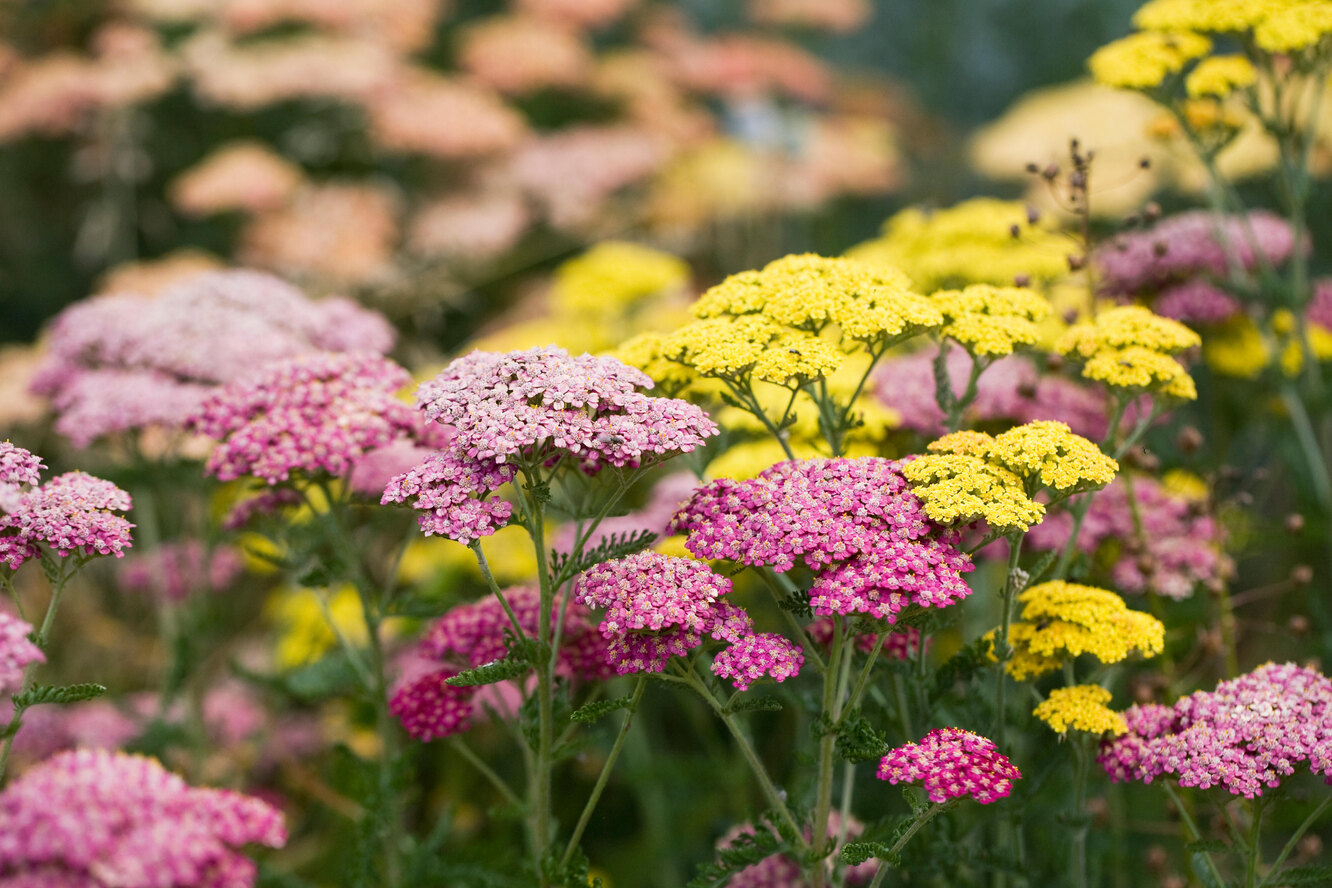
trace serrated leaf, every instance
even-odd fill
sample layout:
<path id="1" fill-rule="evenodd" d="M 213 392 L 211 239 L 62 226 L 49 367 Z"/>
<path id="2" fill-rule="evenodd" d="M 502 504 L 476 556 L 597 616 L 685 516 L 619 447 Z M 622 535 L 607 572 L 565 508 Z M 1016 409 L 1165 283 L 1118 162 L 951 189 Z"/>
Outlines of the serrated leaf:
<path id="1" fill-rule="evenodd" d="M 759 697 L 755 698 L 740 698 L 729 705 L 722 711 L 726 714 L 733 714 L 747 712 L 770 711 L 780 711 L 783 707 L 782 703 L 773 697 Z"/>
<path id="2" fill-rule="evenodd" d="M 472 669 L 465 670 L 446 680 L 446 684 L 456 687 L 470 687 L 486 685 L 508 680 L 524 675 L 533 667 L 525 658 L 509 656 L 511 657 L 490 662 Z"/>
<path id="3" fill-rule="evenodd" d="M 930 807 L 930 803 L 925 793 L 921 788 L 911 785 L 903 786 L 903 797 L 911 808 L 914 814 L 920 815 Z"/>
<path id="4" fill-rule="evenodd" d="M 1332 883 L 1332 866 L 1311 864 L 1289 868 L 1269 877 L 1265 883 L 1284 886 L 1321 885 L 1325 886 Z"/>
<path id="5" fill-rule="evenodd" d="M 351 663 L 344 654 L 339 651 L 329 654 L 317 661 L 297 668 L 280 677 L 285 693 L 302 700 L 313 701 L 342 695 L 361 684 Z"/>
<path id="6" fill-rule="evenodd" d="M 892 856 L 889 846 L 876 842 L 852 842 L 844 845 L 840 854 L 842 862 L 850 866 L 858 866 L 871 859 L 888 860 Z"/>
<path id="7" fill-rule="evenodd" d="M 602 538 L 594 548 L 586 549 L 575 557 L 568 553 L 552 550 L 550 558 L 553 572 L 557 575 L 573 576 L 583 572 L 603 562 L 623 558 L 641 551 L 652 545 L 658 538 L 658 534 L 647 530 L 638 530 L 624 533 L 616 533 Z"/>
<path id="8" fill-rule="evenodd" d="M 856 711 L 845 715 L 838 727 L 835 747 L 838 754 L 847 763 L 857 763 L 882 758 L 887 748 L 886 735 L 874 729 L 871 723 Z"/>
<path id="9" fill-rule="evenodd" d="M 779 607 L 796 615 L 808 618 L 813 615 L 808 592 L 800 591 L 794 591 L 777 602 Z"/>
<path id="10" fill-rule="evenodd" d="M 574 710 L 569 716 L 570 720 L 585 724 L 592 724 L 609 714 L 627 706 L 631 699 L 630 695 L 618 698 L 588 703 Z"/>
<path id="11" fill-rule="evenodd" d="M 1213 839 L 1186 843 L 1185 847 L 1190 854 L 1203 853 L 1223 853 L 1230 850 L 1228 845 L 1224 841 Z"/>
<path id="12" fill-rule="evenodd" d="M 947 349 L 942 342 L 932 364 L 936 402 L 944 414 L 950 414 L 956 402 L 956 396 L 953 390 L 947 362 Z"/>
<path id="13" fill-rule="evenodd" d="M 105 686 L 95 683 L 82 683 L 68 686 L 57 686 L 37 685 L 13 697 L 13 705 L 16 710 L 26 709 L 32 706 L 49 704 L 64 705 L 94 699 L 105 694 L 108 690 Z"/>
<path id="14" fill-rule="evenodd" d="M 1028 588 L 1033 584 L 1039 582 L 1044 574 L 1055 564 L 1059 553 L 1057 550 L 1051 550 L 1042 554 L 1029 571 Z"/>

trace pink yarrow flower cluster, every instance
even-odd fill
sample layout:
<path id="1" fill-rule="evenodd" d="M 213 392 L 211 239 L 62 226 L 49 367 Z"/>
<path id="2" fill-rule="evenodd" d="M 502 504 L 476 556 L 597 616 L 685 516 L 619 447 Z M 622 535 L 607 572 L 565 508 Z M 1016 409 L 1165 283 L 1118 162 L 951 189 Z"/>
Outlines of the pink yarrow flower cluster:
<path id="1" fill-rule="evenodd" d="M 11 694 L 22 689 L 25 671 L 30 664 L 46 662 L 41 650 L 28 637 L 33 631 L 33 627 L 25 621 L 0 611 L 0 694 Z"/>
<path id="2" fill-rule="evenodd" d="M 607 612 L 598 629 L 610 643 L 605 656 L 618 674 L 662 671 L 671 656 L 684 656 L 702 644 L 705 636 L 734 644 L 752 633 L 752 621 L 742 609 L 720 599 L 731 590 L 731 581 L 716 574 L 703 562 L 651 552 L 644 552 L 600 564 L 581 575 L 575 584 L 574 599 Z"/>
<path id="3" fill-rule="evenodd" d="M 779 634 L 773 633 L 761 633 L 742 637 L 717 654 L 711 666 L 711 672 L 722 678 L 729 679 L 738 690 L 745 691 L 754 683 L 765 677 L 770 678 L 779 683 L 798 674 L 804 662 L 804 655 L 799 646 Z"/>
<path id="4" fill-rule="evenodd" d="M 957 549 L 957 535 L 931 522 L 894 461 L 868 457 L 857 459 L 820 459 L 779 463 L 748 481 L 718 480 L 700 489 L 676 516 L 672 530 L 688 534 L 687 548 L 699 558 L 722 558 L 788 572 L 799 562 L 818 572 L 811 590 L 811 605 L 818 616 L 855 613 L 893 622 L 908 605 L 942 608 L 971 594 L 961 575 L 974 567 L 968 557 Z"/>
<path id="5" fill-rule="evenodd" d="M 1302 762 L 1332 785 L 1332 681 L 1314 670 L 1290 664 L 1266 664 L 1245 675 L 1219 684 L 1214 692 L 1200 691 L 1179 700 L 1172 707 L 1155 704 L 1133 706 L 1124 713 L 1129 732 L 1103 743 L 1097 759 L 1114 782 L 1136 780 L 1149 783 L 1158 777 L 1175 777 L 1181 786 L 1206 788 L 1222 787 L 1232 794 L 1253 798 L 1278 785 Z"/>
<path id="6" fill-rule="evenodd" d="M 0 793 L 0 883 L 8 885 L 146 888 L 243 888 L 255 884 L 256 867 L 236 849 L 251 842 L 279 848 L 288 838 L 280 812 L 259 799 L 224 790 L 194 788 L 150 758 L 96 749 L 61 753 L 27 771 Z"/>
<path id="7" fill-rule="evenodd" d="M 292 472 L 327 473 L 337 477 L 347 474 L 365 454 L 418 434 L 419 424 L 415 411 L 394 396 L 410 379 L 408 372 L 393 362 L 374 353 L 318 353 L 275 362 L 248 378 L 228 384 L 210 394 L 188 422 L 191 428 L 218 441 L 207 463 L 207 471 L 225 481 L 251 475 L 272 484 L 287 480 Z"/>
<path id="8" fill-rule="evenodd" d="M 10 466 L 4 469 L 7 481 L 0 477 L 0 530 L 0 562 L 15 570 L 28 559 L 39 557 L 44 545 L 62 558 L 77 552 L 87 556 L 108 555 L 123 556 L 123 550 L 131 545 L 130 530 L 135 526 L 115 512 L 131 509 L 131 496 L 110 482 L 76 471 L 59 475 L 40 485 L 24 491 L 18 482 L 31 484 L 38 480 L 37 467 L 41 463 L 28 451 L 8 445 L 5 454 Z"/>
<path id="9" fill-rule="evenodd" d="M 653 385 L 648 376 L 613 359 L 586 355 L 575 357 L 554 346 L 509 353 L 475 352 L 452 363 L 443 373 L 420 387 L 416 398 L 427 419 L 452 429 L 453 435 L 447 447 L 388 483 L 382 502 L 408 502 L 425 513 L 419 520 L 422 531 L 467 543 L 495 532 L 509 520 L 512 504 L 488 499 L 497 489 L 515 477 L 518 465 L 543 466 L 570 456 L 580 469 L 591 474 L 607 466 L 638 467 L 696 448 L 719 430 L 701 409 L 682 400 L 650 397 L 639 390 Z"/>
<path id="10" fill-rule="evenodd" d="M 512 624 L 499 600 L 492 596 L 454 608 L 434 623 L 418 645 L 415 655 L 426 663 L 440 666 L 406 679 L 390 698 L 390 709 L 413 737 L 426 741 L 468 730 L 474 713 L 474 700 L 478 687 L 454 687 L 445 682 L 465 668 L 474 668 L 505 657 L 508 653 L 507 636 L 513 633 Z M 571 602 L 565 611 L 556 670 L 565 677 L 582 680 L 610 677 L 605 641 L 592 625 L 587 608 Z M 541 609 L 539 588 L 520 587 L 504 591 L 504 597 L 527 638 L 538 636 Z M 552 628 L 558 621 L 558 609 L 552 608 L 549 618 Z"/>
<path id="11" fill-rule="evenodd" d="M 892 750 L 882 758 L 877 774 L 878 778 L 893 783 L 922 784 L 932 802 L 941 803 L 957 798 L 969 796 L 984 805 L 1009 796 L 1013 782 L 1021 777 L 1019 769 L 987 738 L 959 728 L 943 728 L 930 731 L 917 743 L 908 743 Z"/>

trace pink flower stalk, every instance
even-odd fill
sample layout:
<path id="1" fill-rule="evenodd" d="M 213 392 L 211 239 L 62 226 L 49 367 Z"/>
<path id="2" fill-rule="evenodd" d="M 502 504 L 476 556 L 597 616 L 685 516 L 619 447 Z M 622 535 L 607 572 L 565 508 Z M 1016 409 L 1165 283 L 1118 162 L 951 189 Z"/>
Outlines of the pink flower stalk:
<path id="1" fill-rule="evenodd" d="M 1199 503 L 1164 489 L 1158 481 L 1146 476 L 1135 476 L 1131 484 L 1137 511 L 1129 499 L 1129 488 L 1120 477 L 1095 496 L 1087 512 L 1077 543 L 1082 552 L 1095 553 L 1104 543 L 1118 546 L 1119 556 L 1110 569 L 1111 582 L 1119 591 L 1137 593 L 1152 592 L 1178 601 L 1191 596 L 1198 583 L 1217 587 L 1233 574 L 1233 561 L 1224 553 L 1225 529 L 1215 517 L 1204 512 Z M 1047 515 L 1042 523 L 1031 528 L 1025 543 L 1033 550 L 1056 551 L 1063 548 L 1072 530 L 1072 516 L 1065 511 Z"/>
<path id="2" fill-rule="evenodd" d="M 988 804 L 1008 796 L 1014 780 L 1022 778 L 1019 769 L 987 738 L 959 728 L 943 728 L 930 731 L 919 743 L 912 742 L 891 750 L 882 758 L 877 774 L 878 778 L 893 783 L 923 784 L 931 801 L 941 803 L 969 795 L 981 804 Z"/>
<path id="3" fill-rule="evenodd" d="M 584 355 L 572 358 L 564 349 L 549 347 L 505 354 L 476 352 L 453 362 L 444 372 L 418 389 L 418 402 L 428 420 L 450 427 L 454 433 L 448 447 L 389 483 L 381 502 L 408 502 L 425 513 L 418 520 L 426 535 L 439 534 L 466 544 L 495 532 L 508 521 L 513 505 L 488 497 L 516 476 L 518 465 L 541 466 L 571 455 L 580 469 L 591 474 L 608 465 L 638 467 L 700 446 L 718 429 L 702 410 L 681 400 L 649 397 L 638 390 L 653 385 L 646 375 L 613 359 Z"/>
<path id="4" fill-rule="evenodd" d="M 39 556 L 41 546 L 46 546 L 63 558 L 78 551 L 87 556 L 114 554 L 118 559 L 131 544 L 130 530 L 135 526 L 114 512 L 131 509 L 131 496 L 110 482 L 76 471 L 60 475 L 22 494 L 7 512 L 0 515 L 0 561 L 15 570 L 25 561 Z"/>
<path id="5" fill-rule="evenodd" d="M 207 462 L 207 471 L 225 481 L 251 475 L 272 484 L 287 480 L 292 472 L 325 473 L 341 478 L 366 454 L 412 435 L 418 428 L 416 413 L 393 394 L 411 378 L 404 369 L 387 359 L 371 353 L 321 353 L 277 362 L 246 379 L 231 383 L 210 395 L 188 421 L 191 428 L 219 441 Z"/>
<path id="6" fill-rule="evenodd" d="M 11 694 L 22 689 L 26 668 L 33 663 L 45 663 L 45 657 L 41 650 L 29 640 L 29 636 L 33 631 L 33 627 L 25 621 L 0 611 L 0 694 Z"/>
<path id="7" fill-rule="evenodd" d="M 880 650 L 880 656 L 890 659 L 907 660 L 916 657 L 921 639 L 921 633 L 915 626 L 889 632 Z M 834 631 L 833 618 L 829 617 L 813 621 L 805 627 L 805 631 L 812 641 L 824 647 L 831 647 Z M 857 650 L 866 653 L 872 652 L 878 641 L 879 633 L 861 633 L 854 638 Z M 927 638 L 925 642 L 927 652 L 931 645 L 933 639 Z"/>
<path id="8" fill-rule="evenodd" d="M 786 855 L 775 854 L 734 874 L 727 884 L 728 888 L 808 888 L 810 883 L 804 878 L 803 869 L 798 861 Z M 868 884 L 878 872 L 878 860 L 871 859 L 855 867 L 848 867 L 843 870 L 844 884 L 850 888 Z M 740 836 L 754 835 L 754 827 L 750 824 L 743 824 L 728 831 L 717 843 L 718 850 L 730 849 Z M 864 830 L 864 825 L 854 818 L 848 818 L 844 834 L 846 841 L 857 839 Z M 828 836 L 833 837 L 843 833 L 841 814 L 835 810 L 829 813 Z M 839 846 L 825 863 L 828 873 L 832 875 L 833 863 L 841 852 Z M 804 837 L 809 838 L 812 831 L 806 828 Z"/>
<path id="9" fill-rule="evenodd" d="M 818 615 L 858 613 L 895 623 L 898 613 L 908 606 L 945 607 L 971 594 L 961 575 L 974 568 L 969 558 L 957 549 L 957 534 L 934 525 L 908 486 L 897 462 L 869 457 L 857 459 L 820 459 L 779 463 L 749 481 L 717 480 L 700 489 L 674 519 L 673 530 L 688 533 L 687 548 L 699 558 L 723 558 L 749 565 L 765 565 L 784 573 L 800 562 L 818 573 L 811 589 L 811 604 Z"/>
<path id="10" fill-rule="evenodd" d="M 1179 700 L 1171 707 L 1154 704 L 1134 706 L 1124 713 L 1130 731 L 1119 737 L 1103 741 L 1098 759 L 1113 781 L 1139 780 L 1148 783 L 1161 776 L 1174 776 L 1181 786 L 1207 788 L 1222 787 L 1232 794 L 1253 798 L 1262 794 L 1264 787 L 1275 788 L 1303 762 L 1332 785 L 1332 681 L 1314 670 L 1290 664 L 1268 663 L 1245 675 L 1219 683 L 1214 692 L 1200 691 Z"/>
<path id="11" fill-rule="evenodd" d="M 61 753 L 27 771 L 0 793 L 0 879 L 5 884 L 101 886 L 123 888 L 208 888 L 253 886 L 256 867 L 236 849 L 252 842 L 280 848 L 288 838 L 281 813 L 260 799 L 225 790 L 194 788 L 150 758 L 96 749 Z"/>
<path id="12" fill-rule="evenodd" d="M 199 591 L 219 591 L 228 587 L 244 570 L 243 560 L 234 548 L 223 546 L 208 551 L 201 540 L 192 539 L 165 543 L 151 551 L 138 553 L 125 559 L 117 571 L 119 587 L 128 591 L 149 594 L 159 601 L 180 603 Z"/>
<path id="13" fill-rule="evenodd" d="M 156 297 L 123 293 L 87 299 L 62 311 L 50 329 L 47 359 L 34 378 L 33 390 L 51 397 L 58 413 L 56 429 L 81 447 L 106 434 L 157 425 L 178 429 L 214 386 L 247 376 L 268 362 L 323 350 L 385 352 L 393 345 L 394 331 L 383 317 L 342 298 L 312 301 L 299 290 L 274 277 L 252 271 L 199 273 L 172 285 Z"/>
<path id="14" fill-rule="evenodd" d="M 702 644 L 705 634 L 715 640 L 733 643 L 752 633 L 752 624 L 745 611 L 720 599 L 731 590 L 731 581 L 718 575 L 702 562 L 648 551 L 600 564 L 582 574 L 575 583 L 574 600 L 607 611 L 598 629 L 610 643 L 605 657 L 620 675 L 636 672 L 662 672 L 670 656 L 684 656 Z"/>
<path id="15" fill-rule="evenodd" d="M 1273 266 L 1286 262 L 1295 248 L 1294 236 L 1289 224 L 1278 215 L 1265 211 L 1250 212 L 1247 217 L 1221 216 L 1200 210 L 1181 213 L 1162 220 L 1150 229 L 1122 234 L 1108 242 L 1095 253 L 1102 287 L 1111 294 L 1136 295 L 1145 290 L 1155 290 L 1169 283 L 1202 275 L 1223 279 L 1229 274 L 1231 261 L 1245 272 L 1254 272 L 1263 261 Z"/>
<path id="16" fill-rule="evenodd" d="M 711 669 L 715 675 L 730 680 L 739 691 L 747 691 L 750 685 L 767 676 L 779 683 L 798 674 L 804 660 L 804 655 L 798 645 L 775 633 L 761 633 L 742 637 L 715 656 Z"/>
<path id="17" fill-rule="evenodd" d="M 968 423 L 979 423 L 1000 420 L 1021 424 L 1034 421 L 1056 419 L 1066 422 L 1075 433 L 1094 440 L 1104 437 L 1108 425 L 1107 414 L 1108 402 L 1103 392 L 1061 376 L 1043 375 L 1023 356 L 1008 356 L 992 363 L 979 378 L 976 397 L 965 413 Z M 945 432 L 945 417 L 936 400 L 932 349 L 884 360 L 875 371 L 875 397 L 901 415 L 901 426 L 936 438 Z M 946 359 L 952 389 L 959 396 L 963 393 L 971 368 L 971 360 L 962 349 L 950 347 Z"/>

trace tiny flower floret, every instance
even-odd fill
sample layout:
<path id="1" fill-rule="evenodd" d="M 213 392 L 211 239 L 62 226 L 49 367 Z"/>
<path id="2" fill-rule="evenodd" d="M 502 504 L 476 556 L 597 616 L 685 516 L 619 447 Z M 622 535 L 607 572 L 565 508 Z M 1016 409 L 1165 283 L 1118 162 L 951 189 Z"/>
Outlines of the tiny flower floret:
<path id="1" fill-rule="evenodd" d="M 877 773 L 878 778 L 893 783 L 922 784 L 932 802 L 940 803 L 969 795 L 982 805 L 993 802 L 1010 795 L 1013 781 L 1021 777 L 1020 771 L 988 738 L 955 727 L 931 730 L 921 741 L 909 743 L 889 751 L 881 760 Z"/>
<path id="2" fill-rule="evenodd" d="M 719 677 L 731 680 L 732 684 L 740 691 L 748 690 L 751 684 L 764 677 L 769 677 L 778 683 L 798 674 L 804 660 L 804 654 L 797 645 L 777 633 L 762 633 L 743 637 L 717 654 L 711 667 L 712 672 Z"/>

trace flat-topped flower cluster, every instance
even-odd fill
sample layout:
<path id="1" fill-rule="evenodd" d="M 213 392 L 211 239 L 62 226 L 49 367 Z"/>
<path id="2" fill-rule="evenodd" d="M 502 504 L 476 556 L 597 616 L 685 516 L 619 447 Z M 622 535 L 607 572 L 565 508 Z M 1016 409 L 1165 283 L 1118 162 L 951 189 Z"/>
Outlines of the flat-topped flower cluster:
<path id="1" fill-rule="evenodd" d="M 1021 777 L 1019 769 L 987 738 L 959 728 L 941 728 L 930 731 L 918 742 L 912 742 L 891 750 L 882 758 L 877 773 L 878 778 L 893 783 L 922 784 L 930 800 L 938 803 L 969 796 L 981 804 L 988 804 L 1010 795 L 1013 782 Z"/>

